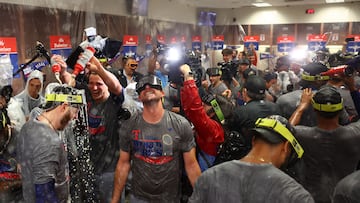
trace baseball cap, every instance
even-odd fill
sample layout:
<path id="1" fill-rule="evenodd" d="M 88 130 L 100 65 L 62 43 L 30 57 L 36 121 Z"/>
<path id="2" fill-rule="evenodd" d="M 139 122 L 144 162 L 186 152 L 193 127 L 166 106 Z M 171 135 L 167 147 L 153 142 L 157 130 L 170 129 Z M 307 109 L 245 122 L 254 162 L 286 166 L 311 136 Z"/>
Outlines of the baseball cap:
<path id="1" fill-rule="evenodd" d="M 213 68 L 208 68 L 206 71 L 206 73 L 210 76 L 221 76 L 222 74 L 222 70 L 221 72 L 220 68 L 212 67 Z"/>
<path id="2" fill-rule="evenodd" d="M 264 76 L 263 77 L 266 82 L 268 82 L 272 80 L 272 79 L 276 79 L 277 78 L 277 74 L 273 72 L 266 72 Z"/>
<path id="3" fill-rule="evenodd" d="M 310 81 L 325 80 L 329 80 L 329 77 L 327 76 L 321 76 L 321 73 L 325 72 L 329 70 L 326 66 L 321 63 L 316 62 L 314 63 L 310 63 L 304 66 L 303 65 L 303 69 L 302 80 Z"/>
<path id="4" fill-rule="evenodd" d="M 256 121 L 255 126 L 255 128 L 250 131 L 256 135 L 259 135 L 269 143 L 273 144 L 277 144 L 282 142 L 289 141 L 297 155 L 298 158 L 301 158 L 304 152 L 303 148 L 301 146 L 294 136 L 294 130 L 293 126 L 289 123 L 287 119 L 281 116 L 277 115 L 272 115 L 266 118 L 260 118 Z"/>
<path id="5" fill-rule="evenodd" d="M 245 64 L 250 65 L 250 61 L 247 59 L 240 59 L 238 62 L 238 64 Z"/>
<path id="6" fill-rule="evenodd" d="M 281 66 L 285 66 L 289 67 L 290 65 L 290 57 L 287 55 L 283 56 L 282 56 L 277 59 L 275 67 L 277 69 L 281 67 Z"/>
<path id="7" fill-rule="evenodd" d="M 264 94 L 266 89 L 266 84 L 264 79 L 260 77 L 255 75 L 251 75 L 250 77 L 246 79 L 246 81 L 244 85 L 244 89 L 245 88 L 249 91 L 255 94 Z"/>
<path id="8" fill-rule="evenodd" d="M 250 77 L 251 76 L 257 75 L 256 70 L 252 68 L 246 68 L 248 69 L 244 70 L 243 75 L 244 78 L 246 79 Z"/>
<path id="9" fill-rule="evenodd" d="M 146 85 L 148 85 L 152 88 L 160 90 L 162 90 L 162 86 L 161 81 L 159 78 L 154 75 L 146 75 L 139 80 L 136 85 L 136 90 L 138 94 L 146 88 Z"/>
<path id="10" fill-rule="evenodd" d="M 207 105 L 212 106 L 215 113 L 220 122 L 223 123 L 224 120 L 229 118 L 232 116 L 235 106 L 230 100 L 225 97 L 221 95 L 218 95 L 206 94 L 200 99 Z"/>
<path id="11" fill-rule="evenodd" d="M 339 111 L 343 109 L 343 100 L 340 93 L 339 93 L 335 87 L 330 86 L 326 85 L 328 86 L 323 86 L 320 90 L 316 92 L 312 99 L 312 104 L 313 108 L 319 111 L 328 112 L 334 112 Z"/>

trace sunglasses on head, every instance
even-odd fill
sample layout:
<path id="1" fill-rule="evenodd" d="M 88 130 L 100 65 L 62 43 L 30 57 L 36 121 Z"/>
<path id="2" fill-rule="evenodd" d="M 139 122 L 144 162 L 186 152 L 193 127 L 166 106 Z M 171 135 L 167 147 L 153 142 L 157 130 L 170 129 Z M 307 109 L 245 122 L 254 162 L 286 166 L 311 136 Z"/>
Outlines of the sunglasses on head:
<path id="1" fill-rule="evenodd" d="M 136 91 L 137 91 L 139 95 L 141 91 L 145 90 L 147 84 L 148 85 L 149 85 L 150 88 L 153 88 L 158 90 L 162 90 L 162 86 L 160 85 L 146 83 L 146 84 L 141 85 Z"/>
<path id="2" fill-rule="evenodd" d="M 138 64 L 129 64 L 131 68 L 132 67 L 138 67 Z"/>

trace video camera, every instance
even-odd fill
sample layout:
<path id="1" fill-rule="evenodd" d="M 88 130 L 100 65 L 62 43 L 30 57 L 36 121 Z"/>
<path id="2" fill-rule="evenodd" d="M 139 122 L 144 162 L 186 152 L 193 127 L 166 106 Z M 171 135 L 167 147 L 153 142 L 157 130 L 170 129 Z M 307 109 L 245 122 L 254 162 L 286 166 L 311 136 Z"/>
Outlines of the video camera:
<path id="1" fill-rule="evenodd" d="M 164 45 L 158 46 L 157 51 L 158 55 L 163 55 L 164 57 L 163 63 L 161 64 L 168 73 L 169 81 L 179 85 L 183 85 L 183 77 L 180 77 L 182 74 L 180 70 L 180 65 L 186 64 L 190 66 L 191 70 L 194 74 L 194 79 L 197 87 L 200 87 L 202 79 L 204 72 L 203 68 L 201 66 L 201 61 L 200 57 L 195 52 L 191 50 L 185 51 L 184 49 L 177 47 L 171 47 Z"/>
<path id="2" fill-rule="evenodd" d="M 221 68 L 222 74 L 221 79 L 225 81 L 230 83 L 232 80 L 232 79 L 236 74 L 238 70 L 239 65 L 239 61 L 235 60 L 237 61 L 224 62 L 220 62 L 216 65 L 221 66 Z"/>

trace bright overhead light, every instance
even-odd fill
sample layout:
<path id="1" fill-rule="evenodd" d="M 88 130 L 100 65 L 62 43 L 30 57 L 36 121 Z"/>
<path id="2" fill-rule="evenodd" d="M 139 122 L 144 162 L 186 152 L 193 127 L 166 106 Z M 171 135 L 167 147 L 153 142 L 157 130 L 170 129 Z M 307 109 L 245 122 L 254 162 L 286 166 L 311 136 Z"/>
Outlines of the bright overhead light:
<path id="1" fill-rule="evenodd" d="M 271 4 L 263 2 L 260 2 L 256 3 L 252 3 L 253 6 L 258 7 L 268 7 L 273 6 Z"/>
<path id="2" fill-rule="evenodd" d="M 345 1 L 343 0 L 325 0 L 327 4 L 328 3 L 341 3 Z"/>

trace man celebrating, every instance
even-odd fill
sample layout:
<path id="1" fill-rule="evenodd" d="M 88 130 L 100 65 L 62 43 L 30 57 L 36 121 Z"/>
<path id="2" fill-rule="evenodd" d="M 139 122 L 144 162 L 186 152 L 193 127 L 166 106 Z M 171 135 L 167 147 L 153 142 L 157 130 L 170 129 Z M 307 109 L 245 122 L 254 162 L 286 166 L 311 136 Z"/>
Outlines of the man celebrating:
<path id="1" fill-rule="evenodd" d="M 195 143 L 193 133 L 190 124 L 186 119 L 179 115 L 164 109 L 161 101 L 164 95 L 162 89 L 161 80 L 152 75 L 142 77 L 135 87 L 144 106 L 142 113 L 133 114 L 132 117 L 123 124 L 120 130 L 120 157 L 117 165 L 114 182 L 114 189 L 112 202 L 118 202 L 119 198 L 127 179 L 131 167 L 132 175 L 131 190 L 130 202 L 180 202 L 180 196 L 181 156 L 183 156 L 184 163 L 187 175 L 193 186 L 201 172 L 195 156 Z M 132 164 L 130 164 L 130 156 L 132 159 Z"/>
<path id="2" fill-rule="evenodd" d="M 67 164 L 67 157 L 66 148 L 61 137 L 59 137 L 58 130 L 63 130 L 70 121 L 77 116 L 78 108 L 82 103 L 82 96 L 77 94 L 73 88 L 64 85 L 56 87 L 53 89 L 51 94 L 46 95 L 46 101 L 43 112 L 35 119 L 30 119 L 23 127 L 20 132 L 17 142 L 17 152 L 18 160 L 21 166 L 21 171 L 23 191 L 23 197 L 26 202 L 66 202 L 68 197 L 68 184 L 69 180 L 66 168 Z"/>
<path id="3" fill-rule="evenodd" d="M 302 156 L 304 152 L 300 145 L 293 135 L 293 128 L 289 124 L 285 118 L 276 115 L 265 118 L 259 118 L 256 123 L 255 127 L 251 132 L 254 137 L 252 143 L 253 146 L 249 154 L 240 160 L 233 160 L 210 168 L 201 175 L 196 183 L 193 194 L 190 198 L 190 203 L 235 202 L 247 202 L 256 203 L 271 202 L 292 203 L 296 202 L 307 203 L 315 202 L 310 194 L 297 182 L 278 168 L 283 167 L 288 163 L 292 162 Z"/>
<path id="4" fill-rule="evenodd" d="M 94 167 L 95 179 L 95 193 L 101 202 L 109 202 L 111 198 L 111 193 L 113 185 L 114 174 L 119 154 L 119 137 L 117 133 L 119 127 L 118 114 L 121 109 L 121 105 L 123 101 L 123 89 L 119 82 L 114 75 L 105 69 L 96 57 L 92 57 L 86 67 L 89 72 L 87 85 L 76 82 L 76 87 L 85 89 L 87 105 L 89 129 L 90 134 L 89 138 L 91 147 L 90 154 L 90 161 Z M 66 64 L 59 55 L 54 55 L 53 59 L 62 66 L 61 77 L 64 82 L 69 83 L 71 80 L 71 74 L 66 71 Z M 90 170 L 88 167 L 86 170 Z"/>

